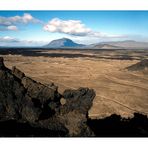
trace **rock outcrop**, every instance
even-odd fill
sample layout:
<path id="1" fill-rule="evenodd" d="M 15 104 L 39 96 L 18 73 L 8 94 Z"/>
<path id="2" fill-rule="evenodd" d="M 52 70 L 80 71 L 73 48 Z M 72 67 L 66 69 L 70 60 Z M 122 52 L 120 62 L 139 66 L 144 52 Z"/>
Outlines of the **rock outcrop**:
<path id="1" fill-rule="evenodd" d="M 142 60 L 139 62 L 135 64 L 128 67 L 126 68 L 130 71 L 142 71 L 148 69 L 148 59 L 143 59 L 145 60 Z"/>
<path id="2" fill-rule="evenodd" d="M 103 119 L 88 119 L 87 122 L 88 126 L 93 130 L 96 137 L 147 137 L 148 135 L 148 119 L 146 115 L 143 115 L 139 113 L 134 113 L 134 114 L 133 118 L 123 118 L 119 115 L 113 114 L 110 116 Z"/>
<path id="3" fill-rule="evenodd" d="M 26 127 L 30 128 L 32 127 L 34 132 L 36 128 L 45 130 L 50 132 L 44 135 L 44 132 L 40 135 L 40 132 L 36 133 L 37 134 L 31 133 L 28 136 L 38 136 L 36 135 L 45 136 L 47 135 L 50 136 L 54 135 L 55 136 L 94 136 L 93 132 L 87 125 L 87 117 L 88 111 L 92 105 L 92 102 L 95 96 L 95 92 L 93 90 L 86 88 L 81 88 L 77 90 L 65 90 L 62 96 L 58 91 L 57 87 L 53 83 L 48 85 L 48 86 L 35 81 L 25 75 L 25 74 L 15 67 L 10 70 L 4 66 L 3 59 L 4 58 L 0 58 L 0 123 L 4 122 L 11 123 L 19 123 Z M 61 104 L 61 99 L 65 102 Z M 18 136 L 23 136 L 20 132 Z M 58 134 L 52 134 L 56 132 Z"/>

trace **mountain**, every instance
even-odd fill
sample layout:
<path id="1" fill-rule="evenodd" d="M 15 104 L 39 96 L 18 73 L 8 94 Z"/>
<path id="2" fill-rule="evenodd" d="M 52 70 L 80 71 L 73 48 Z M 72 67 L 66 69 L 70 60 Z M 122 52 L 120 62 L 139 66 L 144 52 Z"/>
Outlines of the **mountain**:
<path id="1" fill-rule="evenodd" d="M 79 47 L 83 47 L 86 45 L 76 43 L 71 40 L 67 38 L 62 38 L 60 39 L 54 40 L 52 41 L 48 44 L 43 47 L 48 48 L 72 48 Z"/>
<path id="2" fill-rule="evenodd" d="M 107 44 L 113 46 L 119 47 L 120 49 L 124 48 L 125 49 L 138 49 L 139 48 L 148 49 L 148 42 L 140 42 L 132 40 L 124 40 L 126 41 L 122 41 L 108 42 L 103 42 L 99 43 L 99 45 L 102 44 Z"/>
<path id="3" fill-rule="evenodd" d="M 92 46 L 93 49 L 120 49 L 122 48 L 118 46 L 114 46 L 109 44 L 104 44 L 100 43 L 102 44 L 97 44 Z"/>

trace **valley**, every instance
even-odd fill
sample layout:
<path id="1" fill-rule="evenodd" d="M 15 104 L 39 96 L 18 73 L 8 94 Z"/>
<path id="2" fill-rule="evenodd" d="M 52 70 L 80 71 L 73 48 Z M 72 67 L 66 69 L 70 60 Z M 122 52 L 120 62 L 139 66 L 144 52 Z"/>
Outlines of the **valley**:
<path id="1" fill-rule="evenodd" d="M 96 96 L 93 102 L 93 105 L 89 111 L 89 117 L 93 119 L 99 119 L 107 117 L 113 114 L 121 115 L 121 116 L 126 118 L 133 117 L 133 113 L 137 112 L 148 115 L 148 81 L 147 68 L 144 70 L 130 71 L 126 68 L 139 62 L 144 59 L 148 59 L 148 50 L 115 50 L 111 49 L 105 50 L 86 49 L 88 50 L 80 49 L 21 49 L 17 49 L 19 50 L 9 48 L 11 49 L 2 49 L 0 52 L 0 56 L 4 57 L 5 65 L 10 69 L 15 66 L 22 71 L 28 76 L 35 80 L 44 84 L 47 84 L 52 82 L 59 87 L 57 88 L 61 94 L 66 89 L 77 89 L 80 87 L 86 87 L 94 89 L 96 93 Z"/>

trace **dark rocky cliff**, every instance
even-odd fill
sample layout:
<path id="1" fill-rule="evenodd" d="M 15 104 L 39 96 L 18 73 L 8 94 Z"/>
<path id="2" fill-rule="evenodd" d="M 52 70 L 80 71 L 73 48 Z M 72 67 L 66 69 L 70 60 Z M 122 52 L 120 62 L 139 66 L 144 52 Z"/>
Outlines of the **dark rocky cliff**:
<path id="1" fill-rule="evenodd" d="M 12 68 L 12 71 L 6 68 L 3 62 L 3 58 L 0 58 L 0 119 L 1 123 L 7 120 L 7 126 L 9 122 L 14 124 L 15 123 L 19 123 L 23 126 L 27 126 L 29 129 L 33 128 L 32 131 L 36 128 L 41 131 L 47 129 L 46 132 L 40 132 L 36 135 L 30 131 L 29 135 L 36 136 L 78 136 L 91 136 L 94 134 L 87 125 L 87 117 L 88 111 L 92 105 L 92 102 L 95 96 L 95 92 L 93 90 L 86 88 L 81 88 L 77 90 L 65 90 L 63 95 L 59 94 L 57 87 L 53 84 L 50 84 L 47 86 L 37 82 L 28 77 L 18 69 L 15 67 Z M 65 103 L 61 104 L 62 98 Z"/>

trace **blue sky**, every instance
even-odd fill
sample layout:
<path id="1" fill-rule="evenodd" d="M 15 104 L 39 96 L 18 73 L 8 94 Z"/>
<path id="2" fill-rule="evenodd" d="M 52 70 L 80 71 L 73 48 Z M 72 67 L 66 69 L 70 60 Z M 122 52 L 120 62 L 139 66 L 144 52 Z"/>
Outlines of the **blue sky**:
<path id="1" fill-rule="evenodd" d="M 0 11 L 0 46 L 34 46 L 43 45 L 49 42 L 54 39 L 65 37 L 69 38 L 79 43 L 87 44 L 96 43 L 104 41 L 110 41 L 129 40 L 144 41 L 148 41 L 148 11 Z"/>

